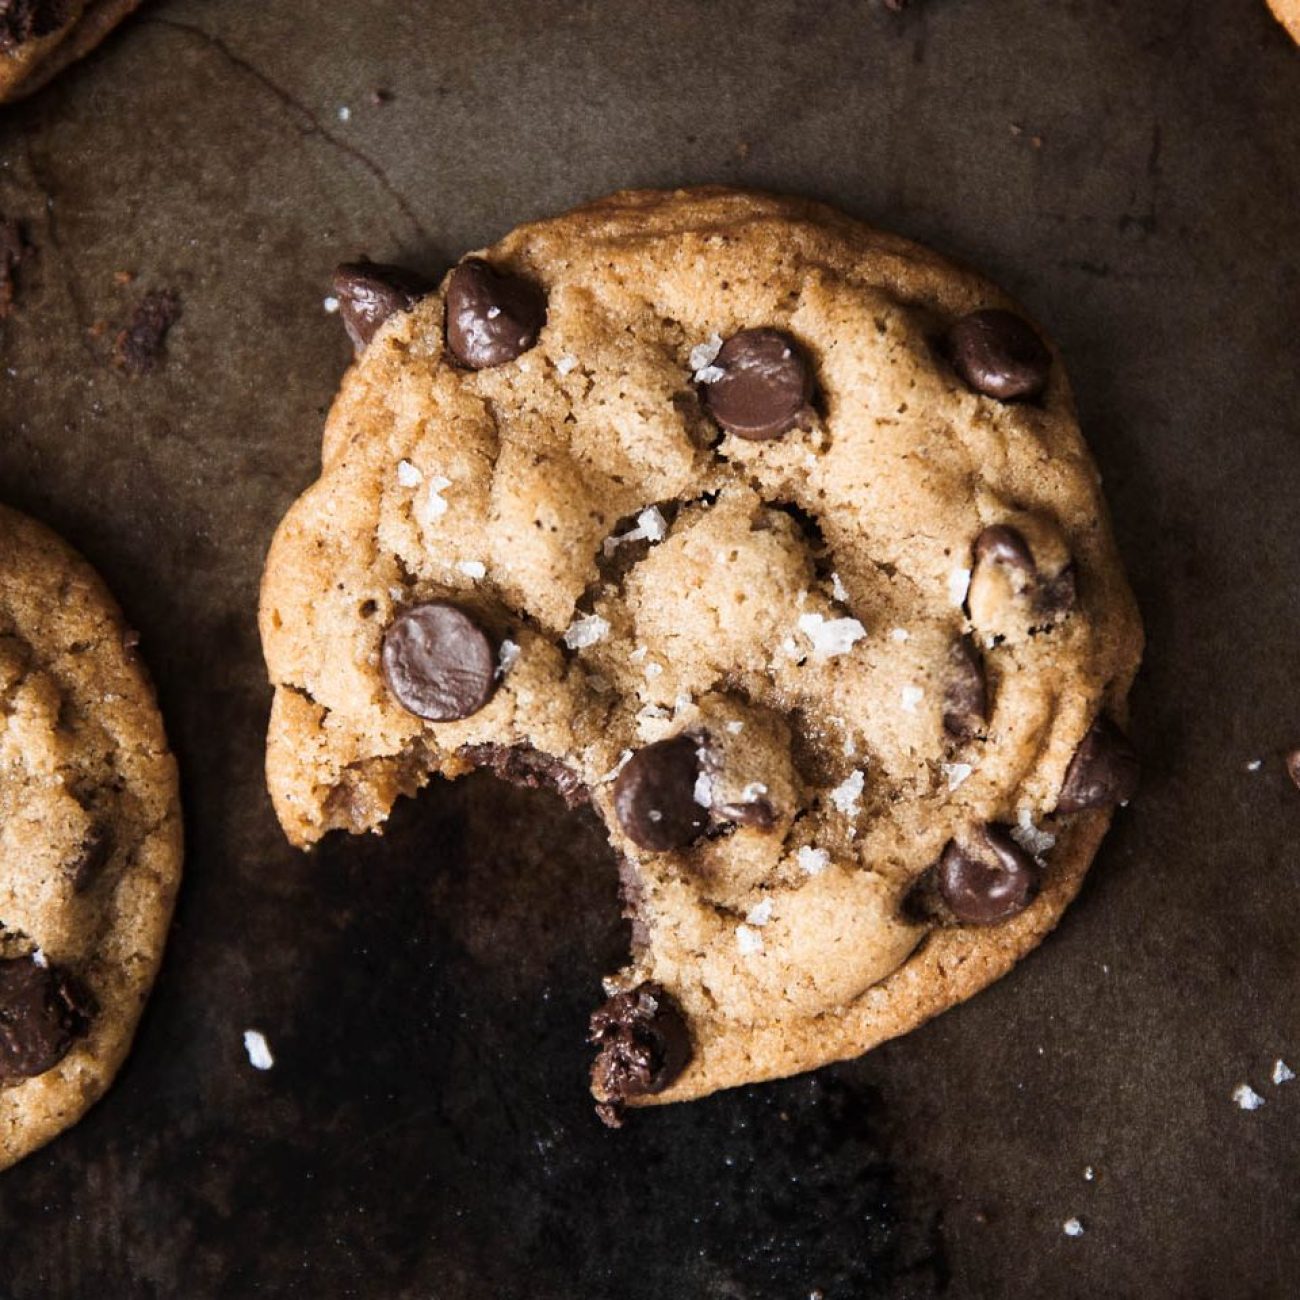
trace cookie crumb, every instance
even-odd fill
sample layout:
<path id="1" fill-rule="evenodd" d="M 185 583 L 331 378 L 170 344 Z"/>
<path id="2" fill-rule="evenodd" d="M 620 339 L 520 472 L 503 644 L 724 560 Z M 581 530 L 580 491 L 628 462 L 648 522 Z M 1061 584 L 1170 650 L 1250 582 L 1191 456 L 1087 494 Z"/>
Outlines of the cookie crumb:
<path id="1" fill-rule="evenodd" d="M 826 870 L 830 862 L 830 855 L 827 850 L 807 845 L 800 847 L 796 853 L 796 859 L 800 868 L 810 877 L 816 877 Z"/>
<path id="2" fill-rule="evenodd" d="M 597 614 L 576 617 L 563 635 L 563 645 L 572 650 L 580 650 L 596 644 L 605 639 L 611 628 L 607 620 Z"/>
<path id="3" fill-rule="evenodd" d="M 1300 789 L 1300 747 L 1295 747 L 1288 751 L 1284 758 L 1284 764 L 1290 779 Z"/>
<path id="4" fill-rule="evenodd" d="M 266 1038 L 261 1032 L 253 1029 L 244 1030 L 243 1042 L 250 1064 L 256 1069 L 264 1071 L 272 1068 L 274 1060 Z"/>
<path id="5" fill-rule="evenodd" d="M 153 371 L 163 358 L 165 341 L 170 330 L 182 314 L 179 296 L 171 290 L 156 290 L 146 293 L 136 307 L 129 322 L 116 335 L 113 347 L 113 364 L 132 376 L 139 376 Z"/>
<path id="6" fill-rule="evenodd" d="M 1296 1073 L 1280 1058 L 1275 1061 L 1271 1077 L 1272 1083 L 1279 1086 L 1296 1078 Z"/>
<path id="7" fill-rule="evenodd" d="M 1064 1222 L 1062 1226 L 1062 1230 L 1065 1235 L 1072 1238 L 1076 1238 L 1080 1237 L 1084 1234 L 1085 1229 L 1081 1221 L 1076 1217 L 1071 1217 Z"/>
<path id="8" fill-rule="evenodd" d="M 1247 1083 L 1241 1083 L 1235 1087 L 1232 1093 L 1232 1099 L 1241 1110 L 1253 1111 L 1265 1106 L 1265 1099 L 1257 1093 Z"/>

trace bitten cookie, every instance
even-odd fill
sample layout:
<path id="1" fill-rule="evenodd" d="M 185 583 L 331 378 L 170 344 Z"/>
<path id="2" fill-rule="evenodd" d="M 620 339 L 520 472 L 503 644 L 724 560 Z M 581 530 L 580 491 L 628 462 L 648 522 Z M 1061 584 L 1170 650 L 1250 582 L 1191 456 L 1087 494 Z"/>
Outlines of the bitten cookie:
<path id="1" fill-rule="evenodd" d="M 1300 43 L 1300 0 L 1268 0 L 1269 6 L 1277 20 L 1283 25 L 1294 40 Z"/>
<path id="2" fill-rule="evenodd" d="M 68 65 L 91 51 L 119 22 L 138 6 L 141 0 L 0 0 L 0 102 L 19 98 L 38 89 Z"/>
<path id="3" fill-rule="evenodd" d="M 806 201 L 711 189 L 626 193 L 521 229 L 454 268 L 437 290 L 395 269 L 361 262 L 340 268 L 334 288 L 358 351 L 325 427 L 322 474 L 281 523 L 264 574 L 260 627 L 275 693 L 268 743 L 269 788 L 287 836 L 305 846 L 333 829 L 378 830 L 398 796 L 480 766 L 593 803 L 620 857 L 635 950 L 592 1023 L 595 1095 L 612 1123 L 623 1105 L 676 1100 L 853 1056 L 916 1025 L 996 979 L 1045 935 L 1078 888 L 1112 812 L 1133 789 L 1137 765 L 1120 728 L 1142 641 L 1059 357 L 997 289 L 923 249 Z"/>
<path id="4" fill-rule="evenodd" d="M 133 649 L 134 641 L 111 597 L 86 563 L 43 526 L 0 506 L 0 1168 L 6 1167 L 75 1122 L 106 1089 L 126 1054 L 159 963 L 181 869 L 181 829 L 177 777 L 150 685 Z"/>

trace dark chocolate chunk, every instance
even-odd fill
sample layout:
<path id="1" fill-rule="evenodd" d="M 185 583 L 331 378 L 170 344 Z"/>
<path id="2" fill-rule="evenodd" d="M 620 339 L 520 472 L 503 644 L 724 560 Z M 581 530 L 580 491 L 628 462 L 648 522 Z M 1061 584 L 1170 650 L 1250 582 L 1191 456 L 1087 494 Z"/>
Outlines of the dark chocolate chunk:
<path id="1" fill-rule="evenodd" d="M 1036 613 L 1052 618 L 1069 613 L 1077 605 L 1077 583 L 1075 566 L 1070 562 L 1054 577 L 1042 581 L 1035 602 Z"/>
<path id="2" fill-rule="evenodd" d="M 1040 872 L 1032 857 L 1015 843 L 1003 826 L 989 824 L 963 844 L 950 840 L 939 860 L 939 892 L 954 918 L 964 924 L 987 925 L 1003 922 L 1023 911 L 1037 893 Z"/>
<path id="3" fill-rule="evenodd" d="M 68 23 L 74 15 L 73 0 L 0 0 L 0 53 L 11 54 L 28 41 L 50 35 Z"/>
<path id="4" fill-rule="evenodd" d="M 512 361 L 535 344 L 546 319 L 546 301 L 543 293 L 535 284 L 519 276 L 500 273 L 481 259 L 468 259 L 453 271 L 448 282 L 446 327 L 448 345 L 455 358 L 464 365 L 475 370 L 493 367 Z"/>
<path id="5" fill-rule="evenodd" d="M 394 314 L 411 310 L 434 286 L 424 277 L 400 266 L 363 261 L 341 264 L 334 273 L 332 287 L 346 331 L 358 356 L 364 350 L 380 327 Z"/>
<path id="6" fill-rule="evenodd" d="M 129 322 L 116 335 L 113 347 L 113 361 L 116 366 L 135 377 L 153 371 L 162 358 L 167 334 L 182 314 L 180 299 L 176 293 L 168 290 L 147 292 L 137 306 Z"/>
<path id="7" fill-rule="evenodd" d="M 774 439 L 808 418 L 813 387 L 812 370 L 802 350 L 792 338 L 777 330 L 764 328 L 740 331 L 726 340 L 712 365 L 723 373 L 704 385 L 704 403 L 711 415 L 724 429 L 743 438 L 758 441 Z"/>
<path id="8" fill-rule="evenodd" d="M 975 391 L 1005 402 L 1038 397 L 1047 385 L 1052 356 L 1035 331 L 1019 315 L 1000 309 L 989 309 L 974 312 L 962 318 L 952 327 L 949 338 L 950 353 L 954 367 L 965 382 Z"/>
<path id="9" fill-rule="evenodd" d="M 80 893 L 92 885 L 111 857 L 113 846 L 111 832 L 103 823 L 95 822 L 85 836 L 75 856 L 66 866 L 71 877 L 74 891 Z"/>
<path id="10" fill-rule="evenodd" d="M 31 957 L 0 959 L 0 1085 L 43 1074 L 61 1060 L 76 1039 L 85 1036 L 95 1007 L 92 1000 L 66 973 L 53 966 L 39 964 Z"/>
<path id="11" fill-rule="evenodd" d="M 980 731 L 988 716 L 988 702 L 985 675 L 980 656 L 971 637 L 965 636 L 954 641 L 950 650 L 948 676 L 944 694 L 943 723 L 946 733 L 957 739 L 969 739 Z"/>
<path id="12" fill-rule="evenodd" d="M 450 602 L 434 601 L 407 608 L 396 617 L 385 632 L 381 656 L 383 671 L 390 692 L 407 711 L 431 721 L 451 721 L 466 718 L 480 710 L 490 699 L 496 686 L 497 658 L 495 644 L 471 614 Z"/>
<path id="13" fill-rule="evenodd" d="M 507 746 L 490 743 L 465 746 L 460 752 L 477 766 L 489 768 L 498 778 L 528 788 L 548 788 L 557 792 L 571 809 L 589 803 L 589 791 L 575 772 L 560 760 L 526 745 Z"/>
<path id="14" fill-rule="evenodd" d="M 592 1084 L 602 1102 L 601 1119 L 615 1128 L 621 1123 L 620 1102 L 625 1098 L 661 1092 L 679 1076 L 692 1056 L 690 1035 L 683 1015 L 668 994 L 657 984 L 647 983 L 612 997 L 591 1016 L 589 1038 L 599 1049 L 592 1067 Z"/>
<path id="15" fill-rule="evenodd" d="M 1290 778 L 1295 785 L 1300 789 L 1300 747 L 1296 747 L 1287 752 L 1284 758 L 1285 767 Z"/>
<path id="16" fill-rule="evenodd" d="M 1067 769 L 1056 809 L 1058 813 L 1070 813 L 1126 802 L 1136 791 L 1140 774 L 1140 764 L 1131 742 L 1105 715 L 1098 717 L 1085 736 Z"/>
<path id="17" fill-rule="evenodd" d="M 697 740 L 682 735 L 648 745 L 635 753 L 622 768 L 614 785 L 614 810 L 623 830 L 641 848 L 657 852 L 683 847 L 702 835 L 707 825 L 707 811 L 695 799 L 695 790 L 700 771 Z"/>

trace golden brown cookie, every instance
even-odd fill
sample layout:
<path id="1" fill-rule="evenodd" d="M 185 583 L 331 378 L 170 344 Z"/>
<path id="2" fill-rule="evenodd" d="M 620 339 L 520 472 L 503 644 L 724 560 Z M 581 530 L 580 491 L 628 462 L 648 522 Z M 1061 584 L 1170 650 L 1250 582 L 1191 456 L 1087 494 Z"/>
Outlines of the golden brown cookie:
<path id="1" fill-rule="evenodd" d="M 91 51 L 123 19 L 139 5 L 140 0 L 0 0 L 0 102 L 20 98 L 37 90 L 68 65 Z"/>
<path id="2" fill-rule="evenodd" d="M 281 523 L 264 572 L 260 625 L 275 695 L 268 744 L 268 784 L 287 836 L 305 846 L 332 829 L 379 830 L 397 796 L 479 766 L 591 800 L 621 858 L 635 950 L 593 1022 L 595 1093 L 612 1121 L 622 1105 L 676 1100 L 849 1057 L 914 1026 L 994 980 L 1044 936 L 1077 890 L 1116 803 L 1131 793 L 1137 766 L 1119 728 L 1143 639 L 1059 357 L 997 289 L 922 248 L 809 202 L 720 189 L 626 193 L 520 229 L 454 268 L 439 289 L 370 263 L 341 267 L 335 290 L 359 353 L 325 427 L 322 474 Z"/>
<path id="3" fill-rule="evenodd" d="M 1274 15 L 1285 28 L 1294 40 L 1300 43 L 1300 0 L 1268 0 L 1269 6 Z"/>
<path id="4" fill-rule="evenodd" d="M 160 960 L 181 869 L 181 826 L 177 778 L 150 685 L 118 608 L 88 565 L 53 534 L 30 519 L 0 506 L 0 1168 L 6 1167 L 75 1122 L 106 1089 L 125 1056 Z"/>

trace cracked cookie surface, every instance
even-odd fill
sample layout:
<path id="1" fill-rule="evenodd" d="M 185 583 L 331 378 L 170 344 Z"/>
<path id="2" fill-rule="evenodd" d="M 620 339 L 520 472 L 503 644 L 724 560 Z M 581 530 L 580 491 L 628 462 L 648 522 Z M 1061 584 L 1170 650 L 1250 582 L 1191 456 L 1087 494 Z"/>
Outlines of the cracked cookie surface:
<path id="1" fill-rule="evenodd" d="M 806 201 L 713 189 L 625 193 L 517 231 L 456 267 L 437 291 L 393 291 L 375 323 L 386 268 L 347 267 L 365 313 L 358 354 L 326 423 L 320 476 L 280 525 L 264 574 L 260 627 L 275 694 L 268 740 L 268 782 L 285 833 L 304 847 L 332 829 L 378 830 L 398 796 L 479 766 L 587 792 L 620 857 L 635 947 L 592 1031 L 600 1052 L 593 1085 L 604 1109 L 674 1100 L 855 1055 L 983 988 L 1042 938 L 1074 894 L 1135 768 L 1120 726 L 1142 636 L 1059 358 L 996 288 L 921 248 Z"/>
<path id="2" fill-rule="evenodd" d="M 176 772 L 150 686 L 117 606 L 89 566 L 46 528 L 0 506 L 0 1168 L 9 1165 L 75 1122 L 106 1089 L 126 1054 L 159 963 L 181 871 L 181 824 Z"/>

